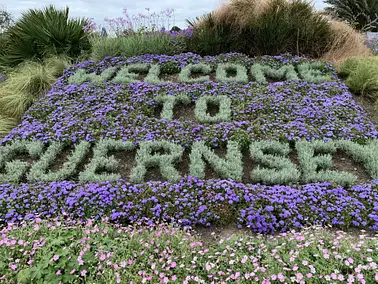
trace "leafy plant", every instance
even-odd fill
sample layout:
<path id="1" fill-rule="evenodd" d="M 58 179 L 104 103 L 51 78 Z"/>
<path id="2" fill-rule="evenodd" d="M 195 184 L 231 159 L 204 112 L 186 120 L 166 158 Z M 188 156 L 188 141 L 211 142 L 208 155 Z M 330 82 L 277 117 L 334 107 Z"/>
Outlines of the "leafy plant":
<path id="1" fill-rule="evenodd" d="M 90 49 L 90 44 L 88 36 L 83 29 L 87 22 L 85 19 L 69 19 L 69 7 L 62 10 L 58 10 L 53 6 L 49 6 L 42 10 L 32 9 L 23 14 L 21 18 L 11 27 L 6 32 L 6 44 L 1 53 L 0 60 L 0 65 L 9 66 L 15 66 L 26 60 L 33 60 L 35 59 L 42 60 L 50 55 L 63 54 L 73 57 L 79 56 L 82 52 Z"/>
<path id="2" fill-rule="evenodd" d="M 329 5 L 325 9 L 328 13 L 335 15 L 339 18 L 346 21 L 353 26 L 359 30 L 365 31 L 369 31 L 378 32 L 378 1 L 374 0 L 325 0 L 324 2 Z"/>

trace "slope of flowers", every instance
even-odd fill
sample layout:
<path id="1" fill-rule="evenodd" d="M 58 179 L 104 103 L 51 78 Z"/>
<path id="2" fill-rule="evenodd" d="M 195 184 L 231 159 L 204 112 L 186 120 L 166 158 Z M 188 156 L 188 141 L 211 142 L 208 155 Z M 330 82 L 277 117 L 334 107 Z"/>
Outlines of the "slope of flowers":
<path id="1" fill-rule="evenodd" d="M 224 146 L 231 139 L 247 146 L 250 141 L 265 140 L 293 141 L 302 139 L 309 140 L 320 139 L 325 140 L 348 139 L 363 143 L 368 139 L 376 139 L 378 133 L 362 109 L 354 101 L 346 86 L 335 77 L 333 68 L 325 63 L 322 72 L 333 76 L 334 81 L 317 84 L 302 81 L 259 84 L 252 82 L 247 84 L 206 82 L 201 84 L 163 83 L 155 85 L 141 82 L 122 84 L 115 83 L 68 85 L 66 80 L 79 68 L 84 68 L 89 72 L 100 72 L 110 67 L 137 62 L 158 63 L 168 71 L 174 72 L 190 63 L 204 62 L 213 66 L 220 62 L 237 62 L 249 66 L 256 62 L 279 68 L 283 65 L 305 62 L 304 58 L 290 57 L 265 57 L 252 59 L 238 54 L 231 54 L 201 58 L 193 53 L 176 56 L 154 56 L 148 55 L 132 58 L 107 58 L 101 63 L 85 62 L 67 69 L 48 94 L 33 105 L 25 115 L 21 124 L 2 140 L 3 145 L 15 140 L 40 140 L 44 142 L 59 141 L 77 143 L 82 140 L 96 141 L 102 138 L 110 138 L 130 141 L 136 144 L 146 140 L 167 140 L 188 149 L 196 141 L 202 141 L 214 147 Z M 114 182 L 89 184 L 66 181 L 60 182 L 13 185 L 6 184 L 0 185 L 0 218 L 3 223 L 32 219 L 37 216 L 54 217 L 66 214 L 76 218 L 100 218 L 108 215 L 114 222 L 127 223 L 143 218 L 163 220 L 174 220 L 189 225 L 207 225 L 232 222 L 251 227 L 255 232 L 272 233 L 315 224 L 378 229 L 378 197 L 375 182 L 346 188 L 331 183 L 283 186 L 270 186 L 242 184 L 229 180 L 202 180 L 186 176 L 179 183 L 156 182 L 134 185 L 121 179 Z M 232 120 L 218 123 L 199 123 L 190 112 L 198 98 L 206 95 L 215 96 L 222 94 L 232 99 L 231 108 Z M 155 98 L 159 95 L 178 95 L 183 93 L 191 99 L 192 106 L 187 109 L 182 109 L 172 121 L 160 118 L 161 107 Z"/>
<path id="2" fill-rule="evenodd" d="M 378 237 L 367 236 L 363 231 L 359 240 L 354 239 L 341 231 L 337 231 L 333 234 L 316 227 L 299 232 L 292 232 L 266 238 L 260 236 L 256 238 L 250 237 L 223 239 L 213 243 L 205 243 L 188 231 L 183 231 L 171 226 L 162 225 L 118 227 L 105 222 L 97 222 L 90 219 L 85 223 L 64 219 L 58 219 L 47 222 L 37 219 L 36 221 L 20 227 L 9 225 L 0 232 L 0 279 L 6 283 L 195 283 L 306 283 L 375 283 L 378 279 Z"/>

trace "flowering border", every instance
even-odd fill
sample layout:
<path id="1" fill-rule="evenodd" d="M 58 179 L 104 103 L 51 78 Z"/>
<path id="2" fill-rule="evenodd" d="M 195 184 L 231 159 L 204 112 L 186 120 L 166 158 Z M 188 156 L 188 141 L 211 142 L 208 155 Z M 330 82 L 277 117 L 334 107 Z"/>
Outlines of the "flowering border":
<path id="1" fill-rule="evenodd" d="M 166 182 L 151 182 L 133 185 L 123 180 L 107 182 L 82 184 L 68 181 L 36 184 L 21 184 L 20 186 L 0 185 L 0 219 L 4 222 L 14 222 L 42 217 L 53 217 L 65 215 L 75 218 L 99 218 L 108 216 L 113 221 L 124 224 L 143 218 L 161 221 L 175 221 L 185 225 L 206 225 L 237 223 L 241 226 L 246 226 L 259 233 L 272 233 L 312 225 L 331 225 L 343 228 L 352 227 L 367 228 L 378 231 L 378 180 L 367 184 L 353 186 L 348 189 L 329 183 L 318 183 L 299 186 L 281 186 L 247 185 L 228 180 L 203 180 L 191 177 L 181 179 L 177 184 Z"/>

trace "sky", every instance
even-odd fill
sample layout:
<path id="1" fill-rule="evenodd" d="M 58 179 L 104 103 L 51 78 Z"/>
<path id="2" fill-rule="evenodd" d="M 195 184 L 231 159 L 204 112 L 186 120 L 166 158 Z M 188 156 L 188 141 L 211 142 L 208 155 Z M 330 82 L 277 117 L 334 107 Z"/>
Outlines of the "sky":
<path id="1" fill-rule="evenodd" d="M 149 8 L 151 13 L 155 12 L 159 14 L 161 10 L 174 9 L 174 23 L 181 28 L 187 27 L 185 19 L 193 19 L 197 16 L 213 11 L 223 3 L 227 2 L 227 0 L 143 0 L 74 0 L 70 1 L 60 0 L 40 0 L 36 1 L 24 0 L 0 0 L 0 7 L 2 6 L 16 18 L 20 16 L 22 12 L 30 8 L 40 8 L 52 4 L 58 7 L 63 7 L 68 6 L 70 9 L 70 16 L 75 17 L 84 17 L 93 18 L 96 23 L 104 25 L 104 17 L 113 18 L 121 17 L 123 8 L 127 8 L 128 14 L 131 16 L 140 13 L 145 14 L 149 12 L 144 8 Z M 314 0 L 315 7 L 320 10 L 324 5 L 322 0 Z M 173 18 L 171 18 L 170 26 L 172 26 Z"/>

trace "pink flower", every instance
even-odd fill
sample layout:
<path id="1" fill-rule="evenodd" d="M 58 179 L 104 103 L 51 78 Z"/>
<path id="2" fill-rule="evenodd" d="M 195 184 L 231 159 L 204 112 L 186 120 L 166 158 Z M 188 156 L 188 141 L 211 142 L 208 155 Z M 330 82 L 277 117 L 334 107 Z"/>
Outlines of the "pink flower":
<path id="1" fill-rule="evenodd" d="M 298 273 L 297 272 L 296 277 L 298 280 L 302 280 L 303 278 L 303 274 L 302 273 Z"/>
<path id="2" fill-rule="evenodd" d="M 70 273 L 70 275 L 74 274 L 76 270 L 74 268 Z"/>
<path id="3" fill-rule="evenodd" d="M 206 270 L 208 271 L 212 269 L 214 267 L 210 264 L 208 262 L 205 266 Z"/>
<path id="4" fill-rule="evenodd" d="M 61 275 L 61 270 L 58 270 L 56 273 L 56 275 Z"/>
<path id="5" fill-rule="evenodd" d="M 241 263 L 243 264 L 247 262 L 248 258 L 249 257 L 245 256 L 241 259 Z"/>
<path id="6" fill-rule="evenodd" d="M 55 254 L 52 259 L 53 261 L 57 261 L 60 257 L 59 255 Z"/>
<path id="7" fill-rule="evenodd" d="M 301 241 L 305 240 L 305 237 L 303 236 L 298 236 L 297 235 L 296 240 Z"/>
<path id="8" fill-rule="evenodd" d="M 82 277 L 86 277 L 85 276 L 87 272 L 86 270 L 82 270 L 80 274 Z"/>
<path id="9" fill-rule="evenodd" d="M 33 229 L 34 231 L 38 231 L 39 230 L 39 226 L 38 225 L 34 225 Z"/>
<path id="10" fill-rule="evenodd" d="M 236 273 L 231 275 L 232 280 L 233 279 L 236 279 L 240 277 L 240 272 L 236 272 Z"/>
<path id="11" fill-rule="evenodd" d="M 351 264 L 355 263 L 354 262 L 353 258 L 348 258 L 347 261 Z"/>
<path id="12" fill-rule="evenodd" d="M 170 266 L 173 268 L 174 268 L 178 265 L 177 264 L 176 262 L 172 262 Z"/>
<path id="13" fill-rule="evenodd" d="M 175 281 L 177 279 L 176 275 L 173 275 L 171 278 L 172 281 Z"/>
<path id="14" fill-rule="evenodd" d="M 280 282 L 284 282 L 285 281 L 285 277 L 282 273 L 278 273 L 278 275 L 277 276 Z"/>

